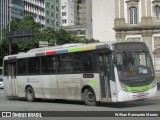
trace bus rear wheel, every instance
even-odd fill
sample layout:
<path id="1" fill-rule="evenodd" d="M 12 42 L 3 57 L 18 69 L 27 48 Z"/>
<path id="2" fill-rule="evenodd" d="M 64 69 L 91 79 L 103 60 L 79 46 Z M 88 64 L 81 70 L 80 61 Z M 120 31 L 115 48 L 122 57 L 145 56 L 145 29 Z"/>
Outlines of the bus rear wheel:
<path id="1" fill-rule="evenodd" d="M 35 95 L 34 91 L 32 87 L 27 87 L 26 92 L 26 97 L 27 101 L 32 102 L 36 101 L 35 100 Z"/>
<path id="2" fill-rule="evenodd" d="M 84 98 L 83 96 L 83 99 L 86 105 L 91 106 L 95 106 L 96 105 L 96 101 L 94 92 L 93 91 L 89 89 L 85 89 L 84 93 L 83 94 Z"/>

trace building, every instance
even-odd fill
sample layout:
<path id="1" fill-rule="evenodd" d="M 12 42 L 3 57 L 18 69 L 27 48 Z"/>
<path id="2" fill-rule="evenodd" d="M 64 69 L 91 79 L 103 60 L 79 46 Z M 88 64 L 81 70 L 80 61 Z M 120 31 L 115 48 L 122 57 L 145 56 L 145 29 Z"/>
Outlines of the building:
<path id="1" fill-rule="evenodd" d="M 77 19 L 77 8 L 76 10 L 77 6 L 77 0 L 61 0 L 61 18 L 62 22 L 61 20 L 62 26 L 72 26 L 76 25 Z"/>
<path id="2" fill-rule="evenodd" d="M 85 27 L 85 36 L 88 40 L 89 39 L 93 38 L 93 34 L 92 21 L 92 1 L 94 0 L 77 0 L 77 25 L 80 25 Z"/>
<path id="3" fill-rule="evenodd" d="M 33 15 L 36 22 L 40 23 L 43 29 L 44 28 L 54 28 L 55 30 L 60 29 L 61 25 L 60 20 L 60 1 L 58 0 L 25 0 L 25 15 Z"/>
<path id="4" fill-rule="evenodd" d="M 97 1 L 99 0 L 92 0 L 92 22 L 93 34 L 93 38 L 96 39 L 97 39 L 101 41 L 115 41 L 115 32 L 113 28 L 114 28 L 115 11 L 115 0 L 103 0 Z"/>
<path id="5" fill-rule="evenodd" d="M 114 26 L 115 10 L 115 1 L 113 0 L 100 0 L 102 1 L 94 0 L 78 0 L 78 15 L 77 13 L 78 19 L 78 25 L 82 25 L 86 26 L 86 38 L 90 39 L 92 38 L 96 39 L 100 41 L 114 41 L 115 39 L 115 31 L 113 30 Z"/>
<path id="6" fill-rule="evenodd" d="M 160 0 L 115 0 L 115 11 L 116 9 L 115 16 L 115 22 L 114 29 L 116 33 L 116 38 L 117 40 L 136 41 L 140 41 L 145 42 L 148 46 L 153 59 L 154 60 L 155 70 L 158 76 L 160 71 Z"/>
<path id="7" fill-rule="evenodd" d="M 40 23 L 43 29 L 45 26 L 45 1 L 43 0 L 25 0 L 25 15 L 33 15 L 36 22 Z"/>
<path id="8" fill-rule="evenodd" d="M 69 31 L 74 35 L 75 35 L 80 38 L 83 39 L 87 38 L 86 37 L 86 27 L 82 25 L 76 25 L 72 26 L 63 26 L 61 27 L 67 31 Z"/>
<path id="9" fill-rule="evenodd" d="M 101 41 L 111 41 L 115 40 L 115 31 L 113 30 L 114 26 L 115 10 L 114 5 L 115 7 L 115 1 L 113 0 L 100 0 L 102 1 L 94 0 L 77 0 L 77 19 L 76 26 L 78 26 L 78 28 L 77 28 L 69 26 L 69 27 L 67 30 L 71 28 L 74 28 L 75 30 L 74 34 L 75 33 L 84 33 L 84 30 L 80 32 L 81 28 L 79 31 L 79 26 L 82 26 L 84 29 L 85 27 L 85 38 L 89 39 L 93 38 L 98 40 Z M 69 18 L 70 20 L 70 17 Z"/>
<path id="10" fill-rule="evenodd" d="M 61 8 L 60 10 L 61 6 L 61 0 L 45 0 L 45 28 L 55 28 L 53 29 L 57 30 L 61 28 Z"/>
<path id="11" fill-rule="evenodd" d="M 8 24 L 9 18 L 10 20 L 9 15 L 9 0 L 0 0 L 0 38 L 2 38 L 2 32 L 5 27 L 6 29 L 6 27 Z"/>
<path id="12" fill-rule="evenodd" d="M 11 9 L 10 7 L 11 11 L 11 18 L 12 20 L 19 21 L 23 19 L 24 15 L 24 0 L 17 0 L 19 1 L 15 0 L 11 0 Z"/>
<path id="13" fill-rule="evenodd" d="M 0 37 L 2 40 L 2 32 L 4 28 L 6 28 L 10 20 L 21 21 L 19 20 L 23 19 L 24 13 L 24 0 L 18 0 L 20 1 L 14 0 L 1 0 L 0 3 L 0 23 L 1 21 L 0 28 Z"/>

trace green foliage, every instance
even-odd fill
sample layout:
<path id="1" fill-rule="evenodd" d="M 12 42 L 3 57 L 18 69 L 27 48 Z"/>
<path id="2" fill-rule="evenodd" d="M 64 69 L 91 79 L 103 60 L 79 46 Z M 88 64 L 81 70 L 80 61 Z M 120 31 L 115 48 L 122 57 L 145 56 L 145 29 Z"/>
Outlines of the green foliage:
<path id="1" fill-rule="evenodd" d="M 25 16 L 23 20 L 19 22 L 14 21 L 14 20 L 10 22 L 10 26 L 11 30 L 15 30 L 30 29 L 34 30 L 35 36 L 35 37 L 34 41 L 30 42 L 24 42 L 12 43 L 12 47 L 11 45 L 12 50 L 12 54 L 16 54 L 19 52 L 25 52 L 33 48 L 37 48 L 39 45 L 39 41 L 48 41 L 48 42 L 50 46 L 66 44 L 67 43 L 85 43 L 98 42 L 97 40 L 91 39 L 92 40 L 85 39 L 83 40 L 74 35 L 67 31 L 63 29 L 58 30 L 56 31 L 53 29 L 49 28 L 42 30 L 41 31 L 41 26 L 40 24 L 35 22 L 34 19 L 34 17 L 30 15 L 26 16 Z M 8 54 L 8 48 L 10 42 L 8 38 L 9 26 L 9 24 L 3 31 L 3 38 L 0 43 L 0 50 L 4 55 Z"/>

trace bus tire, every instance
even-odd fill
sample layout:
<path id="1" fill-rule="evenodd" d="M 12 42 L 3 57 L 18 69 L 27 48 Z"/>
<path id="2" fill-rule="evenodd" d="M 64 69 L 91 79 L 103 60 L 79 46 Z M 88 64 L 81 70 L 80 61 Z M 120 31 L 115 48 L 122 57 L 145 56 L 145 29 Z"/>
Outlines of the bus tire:
<path id="1" fill-rule="evenodd" d="M 86 89 L 85 90 L 83 94 L 83 99 L 86 105 L 91 106 L 95 106 L 96 104 L 96 100 L 95 95 L 93 91 L 94 90 Z"/>
<path id="2" fill-rule="evenodd" d="M 27 87 L 26 92 L 26 97 L 27 101 L 32 102 L 36 101 L 35 100 L 35 95 L 34 91 L 32 87 Z"/>

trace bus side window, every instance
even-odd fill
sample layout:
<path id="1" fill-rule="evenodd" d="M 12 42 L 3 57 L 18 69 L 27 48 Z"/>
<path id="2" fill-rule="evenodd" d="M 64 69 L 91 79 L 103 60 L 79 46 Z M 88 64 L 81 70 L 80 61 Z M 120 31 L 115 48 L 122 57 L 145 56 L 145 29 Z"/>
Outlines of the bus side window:
<path id="1" fill-rule="evenodd" d="M 8 62 L 6 61 L 4 61 L 4 76 L 8 76 Z"/>
<path id="2" fill-rule="evenodd" d="M 83 53 L 82 51 L 81 56 L 82 68 L 82 72 L 93 72 L 93 61 L 92 54 L 89 52 L 87 52 Z"/>
<path id="3" fill-rule="evenodd" d="M 40 58 L 39 57 L 35 57 L 33 58 L 29 58 L 28 61 L 28 74 L 33 75 L 40 74 Z"/>
<path id="4" fill-rule="evenodd" d="M 66 73 L 74 72 L 73 59 L 73 55 L 71 54 L 65 54 L 61 56 L 60 61 L 61 72 L 68 72 Z"/>
<path id="5" fill-rule="evenodd" d="M 52 74 L 55 73 L 56 69 L 56 63 L 55 56 L 43 56 L 45 57 L 41 57 L 41 69 L 42 73 Z"/>
<path id="6" fill-rule="evenodd" d="M 18 75 L 26 75 L 27 73 L 27 68 L 26 59 L 18 59 Z"/>

